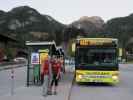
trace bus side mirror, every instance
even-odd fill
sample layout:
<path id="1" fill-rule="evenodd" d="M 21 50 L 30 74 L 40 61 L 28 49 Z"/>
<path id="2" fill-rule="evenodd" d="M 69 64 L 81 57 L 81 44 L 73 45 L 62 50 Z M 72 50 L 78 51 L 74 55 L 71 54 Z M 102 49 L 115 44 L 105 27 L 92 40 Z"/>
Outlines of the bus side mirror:
<path id="1" fill-rule="evenodd" d="M 123 51 L 122 48 L 118 48 L 118 62 L 121 62 L 122 60 Z"/>
<path id="2" fill-rule="evenodd" d="M 122 48 L 119 48 L 118 52 L 118 56 L 121 57 L 122 57 Z"/>

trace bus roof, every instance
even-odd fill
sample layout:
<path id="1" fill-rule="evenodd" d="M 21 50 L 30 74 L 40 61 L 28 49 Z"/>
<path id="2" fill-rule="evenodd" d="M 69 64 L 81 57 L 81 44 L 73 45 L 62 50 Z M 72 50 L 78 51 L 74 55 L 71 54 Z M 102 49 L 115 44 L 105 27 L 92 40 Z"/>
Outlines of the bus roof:
<path id="1" fill-rule="evenodd" d="M 107 41 L 105 40 L 109 41 L 107 40 L 112 41 L 118 41 L 118 39 L 114 38 L 79 38 L 76 40 L 95 40 L 93 41 L 100 40 L 104 40 Z"/>
<path id="2" fill-rule="evenodd" d="M 90 46 L 88 45 L 92 46 L 96 45 L 98 46 L 107 45 L 105 46 L 110 45 L 115 45 L 113 44 L 118 45 L 118 39 L 114 38 L 78 38 L 76 43 L 82 46 Z"/>

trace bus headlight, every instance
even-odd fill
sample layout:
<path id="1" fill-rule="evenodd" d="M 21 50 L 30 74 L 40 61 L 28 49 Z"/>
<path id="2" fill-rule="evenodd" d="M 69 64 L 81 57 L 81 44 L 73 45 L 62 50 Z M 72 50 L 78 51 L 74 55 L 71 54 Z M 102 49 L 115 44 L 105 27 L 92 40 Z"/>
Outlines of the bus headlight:
<path id="1" fill-rule="evenodd" d="M 82 75 L 78 75 L 78 78 L 81 79 L 82 77 Z"/>
<path id="2" fill-rule="evenodd" d="M 117 80 L 118 80 L 118 76 L 112 76 L 112 79 Z"/>

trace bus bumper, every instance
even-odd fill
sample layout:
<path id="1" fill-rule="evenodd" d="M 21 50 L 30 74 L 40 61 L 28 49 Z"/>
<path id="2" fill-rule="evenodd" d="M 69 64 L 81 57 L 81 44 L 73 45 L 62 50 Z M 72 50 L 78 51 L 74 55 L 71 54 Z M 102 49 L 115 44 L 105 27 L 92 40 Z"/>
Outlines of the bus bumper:
<path id="1" fill-rule="evenodd" d="M 89 71 L 77 70 L 76 73 L 75 80 L 77 83 L 80 82 L 89 82 L 104 83 L 110 83 L 115 84 L 119 82 L 119 75 L 118 71 Z"/>

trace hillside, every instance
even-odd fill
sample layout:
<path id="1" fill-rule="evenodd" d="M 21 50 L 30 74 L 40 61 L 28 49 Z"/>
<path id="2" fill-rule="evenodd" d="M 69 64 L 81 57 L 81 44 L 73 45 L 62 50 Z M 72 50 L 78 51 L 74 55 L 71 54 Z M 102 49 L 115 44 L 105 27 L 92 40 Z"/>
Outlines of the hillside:
<path id="1" fill-rule="evenodd" d="M 19 40 L 21 40 L 21 42 L 23 42 L 27 40 L 41 40 L 56 40 L 56 41 L 58 44 L 60 39 L 62 41 L 63 34 L 63 30 L 65 26 L 57 21 L 51 17 L 47 15 L 43 15 L 38 12 L 34 9 L 27 6 L 20 6 L 22 7 L 17 7 L 12 9 L 12 10 L 8 12 L 0 11 L 0 33 L 2 34 L 9 35 Z M 58 34 L 58 39 L 56 38 L 57 36 Z"/>
<path id="2" fill-rule="evenodd" d="M 130 15 L 125 17 L 114 18 L 108 21 L 105 26 L 105 31 L 109 36 L 118 38 L 120 40 L 121 46 L 126 47 L 131 40 L 133 36 L 133 14 Z"/>
<path id="3" fill-rule="evenodd" d="M 117 38 L 119 39 L 120 47 L 130 48 L 132 47 L 129 47 L 129 44 L 133 43 L 133 14 L 130 14 L 129 16 L 114 18 L 110 20 L 107 21 L 107 23 L 104 23 L 104 22 L 101 18 L 96 16 L 90 17 L 84 16 L 79 19 L 80 20 L 75 21 L 69 25 L 67 27 L 65 30 L 65 34 L 68 34 L 66 38 L 66 40 L 69 40 L 70 37 L 73 38 L 77 37 L 78 35 L 88 37 L 110 37 Z"/>
<path id="4" fill-rule="evenodd" d="M 104 22 L 100 17 L 96 16 L 88 17 L 89 16 L 84 16 L 82 17 L 78 20 L 73 22 L 66 27 L 64 35 L 65 34 L 70 34 L 66 36 L 70 36 L 69 37 L 65 37 L 66 39 L 64 40 L 68 40 L 71 36 L 71 38 L 73 38 L 77 37 L 77 35 L 89 37 L 94 37 L 99 34 L 103 32 L 104 28 L 105 27 L 103 27 L 105 23 Z"/>
<path id="5" fill-rule="evenodd" d="M 3 11 L 0 10 L 0 34 L 8 35 L 9 36 L 15 38 L 21 42 L 24 43 L 26 40 L 31 41 L 38 40 L 36 41 L 51 40 L 55 40 L 58 45 L 65 41 L 67 42 L 73 38 L 75 38 L 80 35 L 80 36 L 91 37 L 113 37 L 118 38 L 120 42 L 120 46 L 125 47 L 133 40 L 133 14 L 124 17 L 114 18 L 110 20 L 105 23 L 103 19 L 97 16 L 87 17 L 89 16 L 84 16 L 82 17 L 78 20 L 74 21 L 68 25 L 65 25 L 55 20 L 55 19 L 48 15 L 41 14 L 36 10 L 27 6 L 21 6 L 19 7 L 13 8 L 13 9 L 7 12 Z"/>

